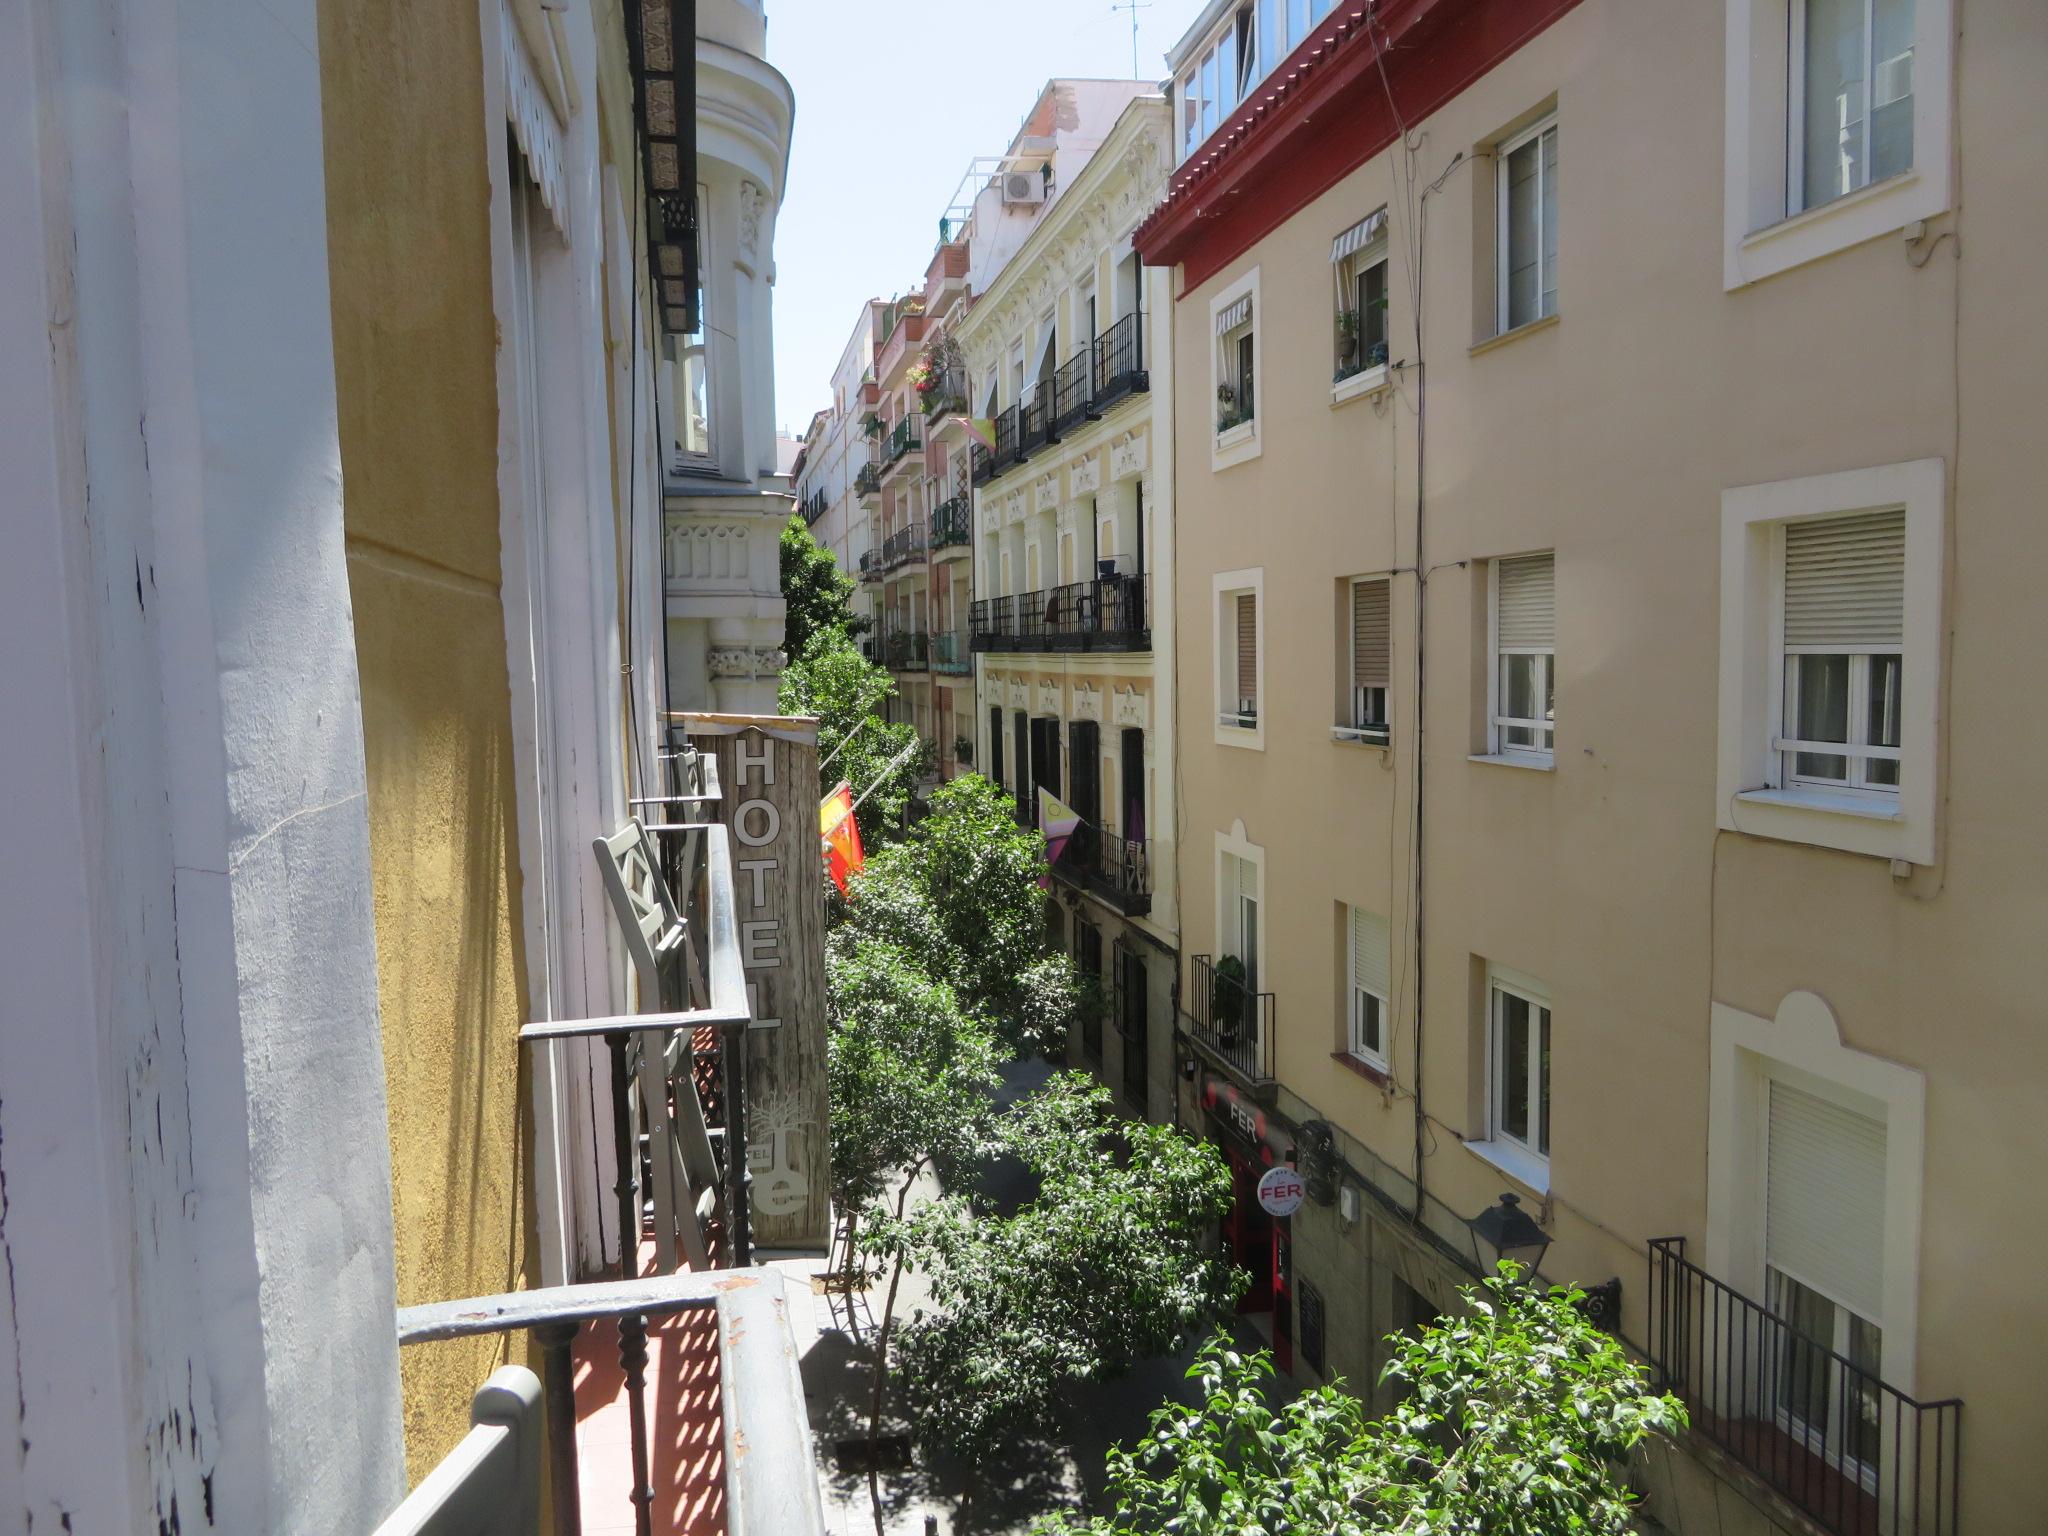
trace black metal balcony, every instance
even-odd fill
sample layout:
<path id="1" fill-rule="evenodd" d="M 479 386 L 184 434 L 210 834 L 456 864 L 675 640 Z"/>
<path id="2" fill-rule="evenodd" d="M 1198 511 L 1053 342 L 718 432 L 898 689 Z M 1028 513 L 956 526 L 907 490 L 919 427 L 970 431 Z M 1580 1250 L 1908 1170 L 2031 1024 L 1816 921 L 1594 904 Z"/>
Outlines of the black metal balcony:
<path id="1" fill-rule="evenodd" d="M 1719 1446 L 1823 1528 L 1842 1536 L 1949 1536 L 1958 1529 L 1960 1399 L 1919 1402 L 1880 1379 L 1869 1361 L 1856 1362 L 1687 1260 L 1682 1236 L 1650 1240 L 1647 1351 L 1660 1388 L 1678 1393 L 1690 1408 L 1692 1432 Z"/>
<path id="2" fill-rule="evenodd" d="M 945 368 L 933 373 L 925 387 L 919 391 L 920 404 L 926 417 L 948 411 L 964 412 L 969 398 L 968 380 L 964 368 Z"/>
<path id="3" fill-rule="evenodd" d="M 1007 468 L 1021 461 L 1021 454 L 1019 446 L 1020 410 L 1015 405 L 997 414 L 994 423 L 994 445 L 988 478 L 998 475 Z"/>
<path id="4" fill-rule="evenodd" d="M 1093 403 L 1092 376 L 1094 369 L 1091 347 L 1078 352 L 1057 370 L 1050 385 L 1053 401 L 1053 429 L 1056 434 L 1064 433 L 1096 415 Z M 1048 386 L 1041 385 L 1041 397 Z"/>
<path id="5" fill-rule="evenodd" d="M 881 468 L 873 462 L 861 466 L 856 475 L 854 484 L 856 495 L 863 498 L 879 494 Z"/>
<path id="6" fill-rule="evenodd" d="M 915 519 L 886 537 L 882 549 L 882 565 L 885 570 L 892 570 L 909 563 L 924 560 L 928 546 L 927 526 L 923 519 Z"/>
<path id="7" fill-rule="evenodd" d="M 966 631 L 940 631 L 930 635 L 930 663 L 932 671 L 950 674 L 963 675 L 972 671 L 972 655 L 969 636 Z"/>
<path id="8" fill-rule="evenodd" d="M 1059 437 L 1054 425 L 1054 388 L 1052 379 L 1044 379 L 1039 382 L 1031 400 L 1020 408 L 1018 430 L 1018 458 L 1025 458 L 1039 448 L 1058 442 Z"/>
<path id="9" fill-rule="evenodd" d="M 995 459 L 989 448 L 978 441 L 970 446 L 969 456 L 971 484 L 978 486 L 993 478 L 996 472 Z"/>
<path id="10" fill-rule="evenodd" d="M 884 442 L 883 469 L 891 468 L 908 453 L 921 450 L 923 446 L 923 423 L 921 417 L 907 414 L 890 429 Z"/>
<path id="11" fill-rule="evenodd" d="M 1113 830 L 1100 829 L 1084 822 L 1073 834 L 1059 861 L 1051 867 L 1053 874 L 1071 886 L 1096 895 L 1123 914 L 1134 917 L 1148 915 L 1153 901 L 1148 843 L 1124 838 Z"/>
<path id="12" fill-rule="evenodd" d="M 1094 343 L 1093 407 L 1097 415 L 1117 401 L 1133 393 L 1147 391 L 1150 383 L 1143 356 L 1143 315 L 1135 310 L 1111 325 Z"/>
<path id="13" fill-rule="evenodd" d="M 966 546 L 971 542 L 972 518 L 970 499 L 965 495 L 956 495 L 944 501 L 934 510 L 930 522 L 930 547 L 935 550 Z"/>
<path id="14" fill-rule="evenodd" d="M 905 627 L 891 629 L 884 637 L 884 664 L 892 670 L 905 671 L 909 670 L 924 671 L 929 663 L 929 637 L 925 631 Z"/>
<path id="15" fill-rule="evenodd" d="M 1276 1013 L 1274 994 L 1253 991 L 1229 972 L 1219 971 L 1209 954 L 1193 956 L 1190 994 L 1186 1000 L 1187 1034 L 1191 1041 L 1249 1089 L 1262 1092 L 1275 1087 L 1274 1048 Z"/>
<path id="16" fill-rule="evenodd" d="M 880 582 L 885 574 L 882 551 L 878 549 L 869 549 L 860 556 L 858 564 L 861 581 L 869 583 Z"/>
<path id="17" fill-rule="evenodd" d="M 1043 640 L 1047 650 L 1143 652 L 1151 649 L 1146 581 L 1142 575 L 1111 575 L 1054 588 L 1045 596 Z"/>
<path id="18" fill-rule="evenodd" d="M 1004 596 L 973 600 L 970 612 L 970 638 L 972 650 L 978 652 L 996 651 L 1013 649 L 1015 597 Z"/>

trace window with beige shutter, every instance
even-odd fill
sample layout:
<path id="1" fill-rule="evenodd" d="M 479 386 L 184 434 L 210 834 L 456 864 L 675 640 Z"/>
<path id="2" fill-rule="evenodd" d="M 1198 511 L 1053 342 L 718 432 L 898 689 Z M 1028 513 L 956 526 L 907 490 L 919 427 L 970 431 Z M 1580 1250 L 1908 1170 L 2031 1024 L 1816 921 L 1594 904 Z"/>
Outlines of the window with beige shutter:
<path id="1" fill-rule="evenodd" d="M 1888 510 L 1791 522 L 1784 529 L 1783 594 L 1783 731 L 1776 744 L 1787 783 L 1897 797 L 1900 780 L 1905 558 L 1905 511 Z"/>
<path id="2" fill-rule="evenodd" d="M 1255 593 L 1239 593 L 1235 599 L 1235 670 L 1238 723 L 1248 725 L 1256 722 L 1258 710 L 1257 661 L 1257 597 Z"/>
<path id="3" fill-rule="evenodd" d="M 1349 588 L 1348 634 L 1349 668 L 1348 710 L 1338 723 L 1339 729 L 1371 741 L 1384 742 L 1389 739 L 1388 701 L 1391 667 L 1390 642 L 1390 583 L 1385 577 L 1351 581 Z"/>
<path id="4" fill-rule="evenodd" d="M 1544 553 L 1494 561 L 1494 751 L 1511 756 L 1551 758 L 1554 747 L 1555 705 L 1554 672 L 1555 629 L 1554 554 Z"/>
<path id="5" fill-rule="evenodd" d="M 1349 976 L 1346 1049 L 1350 1055 L 1384 1071 L 1387 1066 L 1387 1038 L 1390 985 L 1390 933 L 1387 919 L 1357 906 L 1347 906 Z"/>

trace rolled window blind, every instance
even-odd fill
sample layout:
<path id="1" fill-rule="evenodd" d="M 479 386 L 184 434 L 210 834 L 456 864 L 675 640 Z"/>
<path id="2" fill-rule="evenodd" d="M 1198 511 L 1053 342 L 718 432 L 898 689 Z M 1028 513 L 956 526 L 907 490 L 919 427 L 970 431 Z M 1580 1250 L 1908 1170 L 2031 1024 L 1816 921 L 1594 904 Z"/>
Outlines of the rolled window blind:
<path id="1" fill-rule="evenodd" d="M 1354 687 L 1388 687 L 1390 673 L 1389 583 L 1382 581 L 1355 582 L 1352 587 L 1352 646 Z"/>
<path id="2" fill-rule="evenodd" d="M 1353 905 L 1350 909 L 1351 921 L 1352 976 L 1354 985 L 1385 1000 L 1390 997 L 1389 925 L 1387 919 Z"/>
<path id="3" fill-rule="evenodd" d="M 1769 1086 L 1766 1255 L 1768 1264 L 1882 1327 L 1886 1130 L 1882 1122 L 1773 1079 Z"/>
<path id="4" fill-rule="evenodd" d="M 1499 561 L 1498 583 L 1498 644 L 1504 649 L 1550 650 L 1554 648 L 1554 555 L 1547 553 Z"/>
<path id="5" fill-rule="evenodd" d="M 1252 313 L 1252 295 L 1246 294 L 1217 314 L 1216 331 L 1219 336 L 1225 335 L 1250 320 Z"/>
<path id="6" fill-rule="evenodd" d="M 1236 597 L 1236 668 L 1238 697 L 1244 700 L 1257 700 L 1256 593 L 1242 593 Z"/>
<path id="7" fill-rule="evenodd" d="M 1902 642 L 1905 553 L 1905 513 L 1898 509 L 1791 523 L 1785 530 L 1785 644 L 1856 652 L 1900 647 Z"/>

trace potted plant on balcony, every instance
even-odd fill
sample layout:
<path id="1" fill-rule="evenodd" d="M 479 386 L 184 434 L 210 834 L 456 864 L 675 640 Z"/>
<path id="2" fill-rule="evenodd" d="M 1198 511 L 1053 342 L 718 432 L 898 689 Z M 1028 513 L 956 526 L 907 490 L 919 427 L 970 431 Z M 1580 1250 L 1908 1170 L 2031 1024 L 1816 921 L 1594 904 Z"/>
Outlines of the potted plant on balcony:
<path id="1" fill-rule="evenodd" d="M 870 411 L 862 418 L 861 425 L 863 431 L 870 437 L 878 437 L 883 429 L 883 422 L 877 413 Z"/>
<path id="2" fill-rule="evenodd" d="M 1234 1048 L 1242 1037 L 1247 1010 L 1248 973 L 1243 961 L 1235 956 L 1225 955 L 1213 966 L 1210 1005 L 1211 1022 L 1220 1043 L 1227 1048 Z"/>

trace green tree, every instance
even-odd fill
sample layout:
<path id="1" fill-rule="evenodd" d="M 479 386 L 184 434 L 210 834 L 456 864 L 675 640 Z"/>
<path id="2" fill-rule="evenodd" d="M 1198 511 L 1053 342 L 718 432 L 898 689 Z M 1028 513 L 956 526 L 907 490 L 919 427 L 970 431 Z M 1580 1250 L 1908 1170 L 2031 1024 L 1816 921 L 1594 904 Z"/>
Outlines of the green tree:
<path id="1" fill-rule="evenodd" d="M 818 631 L 805 652 L 790 663 L 780 678 L 777 705 L 783 714 L 818 718 L 820 758 L 828 781 L 846 780 L 857 796 L 869 792 L 855 813 L 865 849 L 880 846 L 886 829 L 900 824 L 918 779 L 931 768 L 933 753 L 908 722 L 887 723 L 882 716 L 897 688 L 887 671 L 867 660 L 843 630 Z"/>
<path id="2" fill-rule="evenodd" d="M 1482 1533 L 1486 1536 L 1622 1536 L 1632 1530 L 1633 1502 L 1625 1481 L 1626 1458 L 1645 1435 L 1683 1429 L 1686 1413 L 1677 1399 L 1649 1392 L 1643 1370 L 1575 1309 L 1581 1292 L 1519 1287 L 1517 1266 L 1503 1262 L 1500 1274 L 1463 1293 L 1469 1312 L 1405 1338 L 1384 1375 L 1407 1390 L 1395 1410 L 1377 1421 L 1338 1383 L 1311 1390 L 1276 1410 L 1267 1399 L 1270 1354 L 1240 1355 L 1221 1335 L 1207 1344 L 1188 1376 L 1201 1384 L 1201 1400 L 1191 1408 L 1169 1403 L 1154 1412 L 1145 1438 L 1109 1453 L 1108 1480 L 1117 1513 L 1083 1523 L 1065 1516 L 1039 1522 L 1038 1536 L 1277 1536 L 1298 1531 L 1360 1536 L 1376 1533 Z"/>
<path id="3" fill-rule="evenodd" d="M 912 1418 L 921 1439 L 978 1465 L 1018 1437 L 1054 1430 L 1061 1390 L 1121 1375 L 1142 1359 L 1176 1350 L 1225 1311 L 1244 1281 L 1241 1272 L 1214 1253 L 1208 1232 L 1231 1204 L 1230 1172 L 1216 1150 L 1165 1127 L 1114 1117 L 1107 1092 L 1082 1073 L 1060 1074 L 1011 1111 L 1002 1139 L 1037 1182 L 1037 1194 L 1010 1216 L 980 1213 L 952 1195 L 876 1232 L 878 1245 L 928 1276 L 930 1301 L 902 1328 L 899 1356 Z"/>
<path id="4" fill-rule="evenodd" d="M 792 661 L 804 657 L 818 638 L 835 632 L 855 639 L 871 627 L 869 619 L 853 614 L 850 601 L 856 585 L 852 577 L 840 570 L 833 555 L 817 542 L 800 516 L 792 516 L 779 537 L 780 587 L 786 604 L 785 649 Z"/>

